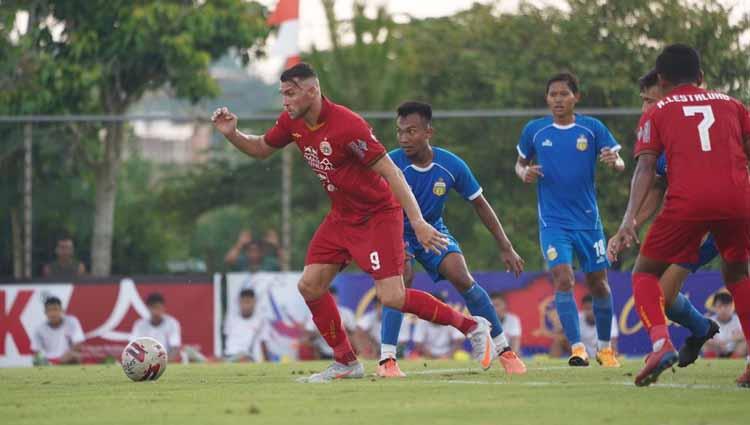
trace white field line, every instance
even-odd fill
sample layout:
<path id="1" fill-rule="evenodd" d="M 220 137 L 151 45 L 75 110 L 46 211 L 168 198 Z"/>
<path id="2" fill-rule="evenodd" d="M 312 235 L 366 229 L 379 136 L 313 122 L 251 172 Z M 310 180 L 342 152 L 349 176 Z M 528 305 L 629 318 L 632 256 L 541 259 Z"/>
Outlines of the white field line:
<path id="1" fill-rule="evenodd" d="M 570 382 L 534 381 L 517 382 L 499 381 L 461 380 L 425 380 L 423 381 L 412 381 L 413 383 L 426 384 L 449 384 L 472 385 L 491 385 L 546 386 L 562 386 L 566 387 L 575 386 L 621 386 L 637 388 L 633 382 L 626 381 L 614 382 L 590 382 L 582 383 Z M 695 384 L 665 383 L 660 383 L 650 386 L 657 388 L 683 389 L 692 390 L 727 391 L 749 391 L 735 386 L 723 385 Z"/>
<path id="2" fill-rule="evenodd" d="M 478 368 L 456 368 L 417 370 L 419 371 L 404 371 L 409 375 L 431 375 L 449 373 L 465 373 L 478 372 L 485 373 L 481 369 L 477 367 Z M 548 367 L 530 367 L 526 369 L 529 371 L 545 371 L 556 370 L 571 369 L 571 366 L 552 366 Z"/>

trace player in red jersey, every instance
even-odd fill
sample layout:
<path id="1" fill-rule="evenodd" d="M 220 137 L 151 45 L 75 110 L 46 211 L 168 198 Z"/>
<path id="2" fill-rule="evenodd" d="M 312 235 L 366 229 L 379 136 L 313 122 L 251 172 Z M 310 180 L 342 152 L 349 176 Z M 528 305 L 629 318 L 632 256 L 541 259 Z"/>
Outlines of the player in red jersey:
<path id="1" fill-rule="evenodd" d="M 670 182 L 663 208 L 650 228 L 638 256 L 633 273 L 633 290 L 636 309 L 653 342 L 653 351 L 635 380 L 637 386 L 646 386 L 656 381 L 661 372 L 672 366 L 678 359 L 668 333 L 664 309 L 664 296 L 658 280 L 670 264 L 694 262 L 698 259 L 698 248 L 706 232 L 712 232 L 721 255 L 723 277 L 728 290 L 732 293 L 746 339 L 750 339 L 750 272 L 747 267 L 750 256 L 750 175 L 748 171 L 748 147 L 750 143 L 750 114 L 740 102 L 724 94 L 701 89 L 702 75 L 699 53 L 689 46 L 677 44 L 666 47 L 657 58 L 656 65 L 660 85 L 665 96 L 641 117 L 635 151 L 638 161 L 631 185 L 631 191 L 626 212 L 619 230 L 609 243 L 608 252 L 613 259 L 622 248 L 638 242 L 635 219 L 654 180 L 657 156 L 665 151 Z M 750 363 L 737 382 L 740 386 L 750 386 Z"/>
<path id="2" fill-rule="evenodd" d="M 335 275 L 352 260 L 374 278 L 377 295 L 383 305 L 412 314 L 434 323 L 454 326 L 471 340 L 473 356 L 485 369 L 489 368 L 495 356 L 495 348 L 490 335 L 490 325 L 484 318 L 465 316 L 425 292 L 405 288 L 402 277 L 404 264 L 403 213 L 407 215 L 420 243 L 427 249 L 439 252 L 447 246 L 447 238 L 424 220 L 417 203 L 401 172 L 394 164 L 367 124 L 360 116 L 322 96 L 316 74 L 308 64 L 300 63 L 281 74 L 280 91 L 283 97 L 284 109 L 274 126 L 263 136 L 246 135 L 237 130 L 237 117 L 225 108 L 218 108 L 211 117 L 215 127 L 237 148 L 251 157 L 263 159 L 290 143 L 296 144 L 331 199 L 331 210 L 317 230 L 309 244 L 303 274 L 298 286 L 313 316 L 313 320 L 324 339 L 334 350 L 334 363 L 325 370 L 308 378 L 308 383 L 344 378 L 362 378 L 365 372 L 358 361 L 342 324 L 336 304 L 328 289 Z"/>

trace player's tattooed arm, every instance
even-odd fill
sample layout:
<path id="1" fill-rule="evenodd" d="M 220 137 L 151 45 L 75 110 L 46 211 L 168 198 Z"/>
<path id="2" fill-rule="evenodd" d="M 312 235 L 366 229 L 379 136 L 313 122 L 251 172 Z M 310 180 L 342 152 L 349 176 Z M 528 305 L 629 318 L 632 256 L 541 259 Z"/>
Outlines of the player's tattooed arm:
<path id="1" fill-rule="evenodd" d="M 498 245 L 506 271 L 512 271 L 517 278 L 523 270 L 524 266 L 524 261 L 517 253 L 514 249 L 500 221 L 492 207 L 483 195 L 480 195 L 471 202 L 477 214 L 485 226 L 490 232 Z"/>
<path id="2" fill-rule="evenodd" d="M 634 244 L 640 243 L 636 229 L 636 217 L 641 209 L 649 191 L 653 186 L 656 175 L 656 168 L 657 156 L 654 152 L 644 151 L 638 158 L 636 168 L 631 183 L 631 188 L 627 208 L 618 232 L 609 240 L 607 252 L 610 261 L 615 261 L 620 251 L 625 247 L 629 248 Z"/>
<path id="3" fill-rule="evenodd" d="M 541 170 L 543 166 L 539 165 L 532 165 L 532 161 L 525 158 L 519 156 L 515 165 L 515 170 L 516 174 L 523 182 L 528 183 L 534 183 L 538 177 L 544 177 L 544 176 Z"/>
<path id="4" fill-rule="evenodd" d="M 664 178 L 660 177 L 657 175 L 653 186 L 649 190 L 644 202 L 635 218 L 636 224 L 636 229 L 640 229 L 646 221 L 650 219 L 658 210 L 662 203 L 666 188 Z"/>
<path id="5" fill-rule="evenodd" d="M 404 210 L 414 231 L 419 241 L 426 250 L 430 250 L 439 253 L 446 248 L 448 244 L 448 240 L 445 236 L 424 220 L 418 204 L 400 169 L 396 166 L 388 155 L 384 155 L 370 165 L 372 169 L 386 179 L 395 197 Z"/>
<path id="6" fill-rule="evenodd" d="M 215 109 L 211 119 L 214 126 L 218 131 L 224 135 L 226 139 L 232 143 L 235 147 L 249 156 L 259 159 L 265 159 L 278 150 L 267 144 L 263 135 L 259 136 L 245 134 L 237 129 L 237 125 L 238 117 L 225 107 Z"/>

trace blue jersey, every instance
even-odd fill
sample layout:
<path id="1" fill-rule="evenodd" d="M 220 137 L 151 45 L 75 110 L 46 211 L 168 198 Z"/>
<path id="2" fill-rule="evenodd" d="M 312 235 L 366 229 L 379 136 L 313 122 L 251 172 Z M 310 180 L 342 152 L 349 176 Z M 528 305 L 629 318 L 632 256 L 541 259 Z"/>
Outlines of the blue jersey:
<path id="1" fill-rule="evenodd" d="M 667 177 L 667 164 L 666 157 L 664 153 L 661 153 L 657 160 L 656 169 L 656 175 L 665 178 Z"/>
<path id="2" fill-rule="evenodd" d="M 537 182 L 538 211 L 540 228 L 557 228 L 575 230 L 596 230 L 602 228 L 595 193 L 595 172 L 599 154 L 603 148 L 620 149 L 620 145 L 616 141 L 609 130 L 596 118 L 575 114 L 575 123 L 565 126 L 561 126 L 554 123 L 551 116 L 530 121 L 523 130 L 517 149 L 520 156 L 528 160 L 535 159 L 537 164 L 542 166 L 542 175 Z"/>
<path id="3" fill-rule="evenodd" d="M 388 153 L 396 165 L 403 173 L 419 205 L 424 219 L 438 229 L 444 227 L 442 216 L 447 194 L 450 189 L 454 189 L 465 199 L 470 201 L 475 199 L 481 195 L 482 189 L 466 163 L 456 155 L 442 148 L 433 147 L 433 159 L 431 164 L 425 168 L 414 165 L 401 149 L 397 149 Z M 407 218 L 405 218 L 405 232 L 409 234 L 414 233 Z"/>

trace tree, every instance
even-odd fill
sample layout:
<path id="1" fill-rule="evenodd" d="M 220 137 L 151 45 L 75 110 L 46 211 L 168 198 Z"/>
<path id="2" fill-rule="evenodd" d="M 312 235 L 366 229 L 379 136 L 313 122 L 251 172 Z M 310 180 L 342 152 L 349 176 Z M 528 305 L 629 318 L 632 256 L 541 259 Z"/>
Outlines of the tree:
<path id="1" fill-rule="evenodd" d="M 52 34 L 60 30 L 58 37 L 37 37 L 37 47 L 52 59 L 41 71 L 39 77 L 46 87 L 50 87 L 63 113 L 95 113 L 120 116 L 147 91 L 167 86 L 178 96 L 195 102 L 204 97 L 216 95 L 218 88 L 208 72 L 208 65 L 231 50 L 237 50 L 246 64 L 250 60 L 254 51 L 266 37 L 265 11 L 258 3 L 239 0 L 38 0 L 30 4 L 31 16 L 44 16 L 31 31 L 38 34 Z M 111 268 L 113 228 L 118 177 L 126 134 L 124 122 L 115 120 L 105 124 L 103 133 L 95 126 L 70 125 L 70 130 L 78 136 L 75 151 L 78 159 L 92 168 L 96 182 L 92 247 L 92 274 L 109 275 Z"/>

